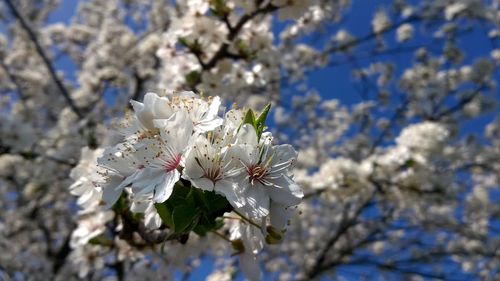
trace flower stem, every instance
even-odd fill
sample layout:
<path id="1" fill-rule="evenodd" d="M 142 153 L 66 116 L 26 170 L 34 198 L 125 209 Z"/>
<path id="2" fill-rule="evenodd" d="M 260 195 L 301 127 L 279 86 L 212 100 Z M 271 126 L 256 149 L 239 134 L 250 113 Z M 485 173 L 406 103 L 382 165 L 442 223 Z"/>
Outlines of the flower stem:
<path id="1" fill-rule="evenodd" d="M 236 210 L 234 210 L 232 211 L 239 215 L 242 219 L 255 226 L 260 229 L 262 227 L 256 223 L 242 214 Z"/>
<path id="2" fill-rule="evenodd" d="M 209 231 L 211 232 L 217 236 L 221 238 L 230 243 L 231 243 L 231 240 L 229 238 L 222 234 L 214 230 L 211 230 L 213 231 Z"/>

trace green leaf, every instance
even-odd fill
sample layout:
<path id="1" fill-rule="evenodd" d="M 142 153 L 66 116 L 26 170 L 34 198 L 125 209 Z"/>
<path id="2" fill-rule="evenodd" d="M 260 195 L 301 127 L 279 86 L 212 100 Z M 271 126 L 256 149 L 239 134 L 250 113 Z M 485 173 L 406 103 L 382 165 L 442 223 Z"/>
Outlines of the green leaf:
<path id="1" fill-rule="evenodd" d="M 195 233 L 201 236 L 205 236 L 208 232 L 216 227 L 215 221 L 209 217 L 206 213 L 203 213 L 200 217 L 198 224 L 193 230 Z"/>
<path id="2" fill-rule="evenodd" d="M 199 196 L 197 191 L 196 188 L 191 187 L 188 192 L 186 198 L 186 204 L 192 206 L 196 207 L 199 201 L 199 200 L 197 197 Z"/>
<path id="3" fill-rule="evenodd" d="M 205 200 L 208 204 L 207 203 L 209 213 L 213 215 L 218 216 L 219 211 L 228 212 L 232 210 L 232 209 L 231 205 L 229 203 L 226 198 L 213 192 L 205 192 Z"/>
<path id="4" fill-rule="evenodd" d="M 271 104 L 268 104 L 263 110 L 255 121 L 255 125 L 257 134 L 259 138 L 259 139 L 266 127 L 265 126 L 265 122 L 266 120 L 271 107 Z"/>
<path id="5" fill-rule="evenodd" d="M 271 104 L 268 104 L 262 111 L 256 120 L 257 124 L 257 125 L 262 124 L 264 124 L 267 118 L 267 116 L 270 110 L 271 106 Z"/>
<path id="6" fill-rule="evenodd" d="M 192 230 L 200 236 L 204 236 L 210 231 L 220 228 L 224 224 L 220 218 L 224 213 L 232 210 L 232 206 L 229 203 L 226 198 L 212 191 L 208 192 L 191 186 L 185 186 L 181 184 L 176 184 L 172 194 L 168 200 L 160 204 L 154 204 L 157 210 L 164 223 L 176 234 L 185 234 Z"/>
<path id="7" fill-rule="evenodd" d="M 254 112 L 250 109 L 248 109 L 244 117 L 242 124 L 250 124 L 255 127 L 255 117 Z"/>
<path id="8" fill-rule="evenodd" d="M 165 224 L 171 228 L 173 227 L 172 213 L 171 212 L 168 207 L 166 202 L 162 203 L 155 204 L 155 207 L 160 217 Z"/>
<path id="9" fill-rule="evenodd" d="M 240 127 L 240 129 L 243 124 L 251 124 L 254 128 L 257 134 L 257 136 L 260 140 L 260 137 L 266 128 L 265 123 L 266 120 L 271 107 L 271 106 L 272 105 L 268 104 L 259 115 L 256 119 L 255 116 L 254 112 L 250 109 L 249 108 L 245 115 L 242 123 Z"/>
<path id="10" fill-rule="evenodd" d="M 193 206 L 185 205 L 181 205 L 175 207 L 172 213 L 173 228 L 176 233 L 184 233 L 189 231 L 196 226 L 198 221 L 201 214 L 197 208 L 193 208 Z"/>
<path id="11" fill-rule="evenodd" d="M 215 230 L 223 226 L 223 222 L 220 218 L 223 214 L 232 210 L 232 207 L 229 203 L 226 198 L 213 192 L 209 192 L 205 191 L 198 194 L 198 198 L 204 203 L 199 203 L 198 207 L 199 206 L 203 206 L 202 212 L 203 212 L 199 219 L 198 224 L 193 230 L 196 234 L 202 236 L 206 235 L 210 231 Z"/>
<path id="12" fill-rule="evenodd" d="M 196 206 L 199 206 L 205 210 L 209 208 L 210 207 L 210 203 L 208 198 L 207 200 L 207 194 L 209 194 L 212 192 L 207 192 L 193 187 L 193 190 L 197 191 L 193 194 L 195 201 Z"/>

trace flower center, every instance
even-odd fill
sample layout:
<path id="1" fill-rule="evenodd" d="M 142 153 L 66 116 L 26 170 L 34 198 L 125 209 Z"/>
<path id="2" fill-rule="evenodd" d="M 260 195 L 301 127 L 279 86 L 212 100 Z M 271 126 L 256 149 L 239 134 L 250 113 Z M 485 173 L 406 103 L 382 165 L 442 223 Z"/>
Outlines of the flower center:
<path id="1" fill-rule="evenodd" d="M 223 173 L 221 163 L 220 155 L 216 154 L 213 158 L 209 158 L 211 157 L 205 155 L 203 159 L 204 159 L 203 164 L 200 160 L 200 158 L 196 157 L 194 158 L 199 167 L 203 170 L 203 177 L 212 181 L 215 186 L 215 183 L 223 178 Z"/>
<path id="2" fill-rule="evenodd" d="M 222 178 L 222 176 L 221 169 L 219 165 L 215 165 L 205 170 L 204 177 L 210 180 L 215 184 L 216 182 Z"/>
<path id="3" fill-rule="evenodd" d="M 267 169 L 265 166 L 261 165 L 252 165 L 254 166 L 250 166 L 247 171 L 249 176 L 249 180 L 253 185 L 254 181 L 259 181 L 259 182 L 264 178 L 267 173 Z"/>
<path id="4" fill-rule="evenodd" d="M 176 155 L 171 159 L 167 162 L 165 163 L 164 168 L 165 172 L 168 173 L 174 170 L 179 166 L 181 159 L 181 155 L 179 154 L 177 155 Z"/>

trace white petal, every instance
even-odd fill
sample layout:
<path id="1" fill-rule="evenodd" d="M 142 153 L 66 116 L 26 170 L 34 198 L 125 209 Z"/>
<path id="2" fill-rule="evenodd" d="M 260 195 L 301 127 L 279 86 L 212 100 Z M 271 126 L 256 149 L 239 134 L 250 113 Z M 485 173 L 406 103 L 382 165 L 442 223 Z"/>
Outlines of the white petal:
<path id="1" fill-rule="evenodd" d="M 240 129 L 237 135 L 237 143 L 242 144 L 250 145 L 252 146 L 256 146 L 258 145 L 258 141 L 256 132 L 253 126 L 249 124 L 243 124 Z"/>
<path id="2" fill-rule="evenodd" d="M 215 97 L 209 105 L 207 111 L 200 114 L 203 116 L 200 120 L 193 120 L 195 123 L 195 129 L 200 132 L 206 132 L 211 131 L 220 126 L 224 122 L 221 118 L 217 116 L 221 102 L 219 97 Z M 200 111 L 207 106 L 199 107 Z"/>
<path id="3" fill-rule="evenodd" d="M 212 100 L 211 102 L 207 113 L 206 116 L 212 118 L 216 117 L 218 113 L 220 105 L 221 105 L 221 101 L 219 96 L 215 96 Z"/>
<path id="4" fill-rule="evenodd" d="M 106 204 L 105 208 L 110 208 L 116 203 L 120 196 L 123 190 L 121 189 L 117 189 L 110 187 L 103 188 L 103 190 L 102 199 Z"/>
<path id="5" fill-rule="evenodd" d="M 250 253 L 245 252 L 239 255 L 239 264 L 242 271 L 245 275 L 248 280 L 251 281 L 257 281 L 261 280 L 261 273 L 258 262 L 256 256 Z"/>
<path id="6" fill-rule="evenodd" d="M 135 213 L 144 213 L 149 207 L 151 203 L 146 200 L 148 199 L 142 200 L 136 200 L 136 198 L 134 198 L 134 201 L 132 201 L 130 208 L 131 211 Z"/>
<path id="7" fill-rule="evenodd" d="M 117 185 L 117 186 L 113 188 L 118 191 L 119 190 L 120 192 L 124 188 L 132 184 L 134 184 L 138 181 L 139 181 L 144 177 L 143 173 L 145 172 L 145 169 L 139 169 L 134 172 L 134 173 L 127 177 Z"/>
<path id="8" fill-rule="evenodd" d="M 235 145 L 229 148 L 227 151 L 231 156 L 233 158 L 237 161 L 234 162 L 240 162 L 240 164 L 244 165 L 247 167 L 256 164 L 259 160 L 259 150 L 257 146 L 247 145 L 239 144 L 241 145 Z"/>
<path id="9" fill-rule="evenodd" d="M 160 119 L 154 120 L 154 123 L 157 128 L 160 129 L 160 133 L 162 138 L 165 142 L 167 146 L 171 147 L 175 153 L 180 153 L 189 145 L 193 130 L 193 126 L 187 114 L 183 111 L 177 111 L 171 118 L 167 119 Z"/>
<path id="10" fill-rule="evenodd" d="M 153 92 L 149 92 L 145 94 L 143 99 L 144 107 L 149 109 L 153 107 L 154 104 L 156 99 L 160 97 L 155 93 Z"/>
<path id="11" fill-rule="evenodd" d="M 223 119 L 217 117 L 217 118 L 205 120 L 207 119 L 205 119 L 201 121 L 196 124 L 195 129 L 200 132 L 206 132 L 211 131 L 223 124 Z"/>
<path id="12" fill-rule="evenodd" d="M 73 183 L 69 188 L 71 194 L 77 196 L 79 196 L 85 193 L 88 189 L 88 179 L 84 177 L 81 177 Z"/>
<path id="13" fill-rule="evenodd" d="M 139 158 L 143 154 L 138 154 L 135 148 L 128 147 L 121 143 L 114 146 L 105 149 L 102 156 L 97 159 L 98 165 L 107 169 L 115 172 L 120 174 L 125 177 L 129 176 L 136 171 L 137 167 L 141 164 Z"/>
<path id="14" fill-rule="evenodd" d="M 203 169 L 207 169 L 211 166 L 212 162 L 204 161 L 207 157 L 206 156 L 213 157 L 216 152 L 211 145 L 204 135 L 199 135 L 196 139 L 194 145 L 196 148 L 191 149 L 185 160 L 185 168 L 183 172 L 184 178 L 189 179 L 198 179 L 202 177 L 205 173 Z"/>
<path id="15" fill-rule="evenodd" d="M 131 99 L 131 104 L 133 108 L 137 119 L 144 129 L 148 130 L 154 128 L 153 123 L 153 116 L 154 118 L 152 111 L 147 109 L 145 105 L 145 104 L 132 100 Z"/>
<path id="16" fill-rule="evenodd" d="M 256 255 L 257 254 L 263 249 L 264 245 L 264 240 L 265 240 L 261 229 L 249 224 L 245 224 L 242 238 L 245 246 L 245 251 L 247 251 Z"/>
<path id="17" fill-rule="evenodd" d="M 189 99 L 196 98 L 199 96 L 192 91 L 183 91 L 181 92 L 172 94 L 175 96 L 184 99 Z"/>
<path id="18" fill-rule="evenodd" d="M 204 173 L 203 169 L 200 166 L 194 158 L 193 156 L 192 158 L 190 158 L 186 159 L 185 168 L 183 172 L 183 178 L 192 181 L 203 177 Z"/>
<path id="19" fill-rule="evenodd" d="M 230 181 L 226 180 L 220 180 L 216 182 L 214 189 L 216 192 L 226 197 L 226 198 L 231 205 L 236 208 L 240 208 L 243 207 L 245 202 L 241 194 L 237 194 L 237 185 L 234 183 Z"/>
<path id="20" fill-rule="evenodd" d="M 270 215 L 271 225 L 276 228 L 281 230 L 285 228 L 290 218 L 293 211 L 293 209 L 287 208 L 284 206 L 280 204 L 273 202 L 271 202 L 270 209 Z"/>
<path id="21" fill-rule="evenodd" d="M 157 185 L 160 185 L 164 180 L 165 171 L 160 169 L 146 168 L 140 173 L 140 175 L 135 178 L 132 184 L 132 189 L 133 193 L 140 195 L 148 194 L 149 193 L 153 193 Z"/>
<path id="22" fill-rule="evenodd" d="M 174 112 L 170 106 L 170 102 L 168 98 L 164 97 L 157 97 L 152 105 L 153 114 L 155 119 L 167 119 L 171 117 Z"/>
<path id="23" fill-rule="evenodd" d="M 287 176 L 284 175 L 278 179 L 268 180 L 275 185 L 273 186 L 267 186 L 269 195 L 272 200 L 280 204 L 287 206 L 291 206 L 299 204 L 304 195 L 302 188 Z"/>
<path id="24" fill-rule="evenodd" d="M 163 182 L 160 184 L 155 188 L 155 192 L 153 200 L 157 203 L 161 203 L 167 200 L 170 196 L 172 194 L 175 183 L 179 180 L 180 177 L 180 173 L 176 170 L 174 170 L 170 172 L 165 174 Z"/>
<path id="25" fill-rule="evenodd" d="M 92 187 L 93 188 L 89 189 L 84 193 L 77 199 L 77 204 L 83 208 L 86 209 L 95 206 L 100 202 L 102 194 L 100 190 L 100 188 Z"/>
<path id="26" fill-rule="evenodd" d="M 191 181 L 192 184 L 196 187 L 203 190 L 208 191 L 213 191 L 214 189 L 214 185 L 212 181 L 206 178 L 202 177 L 201 178 L 193 179 Z"/>
<path id="27" fill-rule="evenodd" d="M 150 130 L 154 129 L 153 119 L 165 119 L 170 117 L 173 113 L 170 107 L 168 98 L 160 97 L 155 93 L 150 92 L 145 94 L 144 98 L 142 103 L 132 100 L 130 101 L 135 113 L 135 115 L 141 126 L 146 130 Z"/>
<path id="28" fill-rule="evenodd" d="M 162 221 L 153 204 L 150 204 L 149 208 L 146 210 L 145 215 L 145 224 L 147 228 L 151 230 L 160 228 Z"/>
<path id="29" fill-rule="evenodd" d="M 217 96 L 212 99 L 207 111 L 203 113 L 203 117 L 202 119 L 197 121 L 195 127 L 196 130 L 202 132 L 212 131 L 223 123 L 223 119 L 217 116 L 221 102 L 219 97 Z"/>
<path id="30" fill-rule="evenodd" d="M 263 188 L 267 188 L 259 184 L 257 184 L 253 186 L 248 186 L 245 193 L 245 197 L 246 205 L 243 207 L 246 213 L 254 218 L 260 218 L 269 215 L 269 208 L 270 200 L 268 195 Z"/>
<path id="31" fill-rule="evenodd" d="M 290 163 L 296 160 L 297 158 L 297 153 L 294 148 L 290 145 L 286 144 L 282 145 L 278 145 L 273 147 L 272 150 L 272 155 L 271 166 L 275 166 L 280 167 L 282 163 Z"/>

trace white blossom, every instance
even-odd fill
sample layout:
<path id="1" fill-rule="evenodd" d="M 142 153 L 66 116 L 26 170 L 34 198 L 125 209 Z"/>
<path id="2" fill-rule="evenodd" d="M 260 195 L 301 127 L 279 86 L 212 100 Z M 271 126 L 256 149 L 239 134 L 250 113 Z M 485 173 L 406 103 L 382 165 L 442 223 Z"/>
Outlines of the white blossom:
<path id="1" fill-rule="evenodd" d="M 396 30 L 397 38 L 398 41 L 400 42 L 404 42 L 409 40 L 413 37 L 414 29 L 412 25 L 410 24 L 403 24 Z"/>
<path id="2" fill-rule="evenodd" d="M 237 194 L 240 194 L 246 202 L 244 211 L 253 217 L 260 218 L 269 214 L 270 204 L 270 200 L 286 206 L 292 206 L 298 204 L 303 196 L 302 189 L 294 182 L 290 176 L 291 169 L 296 160 L 297 154 L 293 148 L 288 145 L 270 146 L 264 138 L 260 144 L 253 127 L 246 124 L 241 127 L 238 137 L 237 144 L 233 147 L 235 156 L 241 163 L 245 169 L 238 186 Z"/>
<path id="3" fill-rule="evenodd" d="M 105 232 L 106 228 L 105 224 L 109 221 L 114 218 L 114 213 L 110 211 L 104 212 L 98 212 L 91 214 L 84 215 L 83 219 L 80 219 L 78 227 L 72 232 L 70 244 L 74 247 L 86 245 L 89 240 L 96 237 Z"/>
<path id="4" fill-rule="evenodd" d="M 379 10 L 375 15 L 372 21 L 372 26 L 374 34 L 375 33 L 380 33 L 385 30 L 389 27 L 391 23 L 389 18 L 387 14 L 384 10 Z"/>

